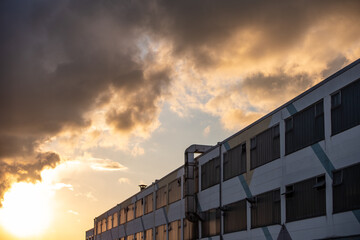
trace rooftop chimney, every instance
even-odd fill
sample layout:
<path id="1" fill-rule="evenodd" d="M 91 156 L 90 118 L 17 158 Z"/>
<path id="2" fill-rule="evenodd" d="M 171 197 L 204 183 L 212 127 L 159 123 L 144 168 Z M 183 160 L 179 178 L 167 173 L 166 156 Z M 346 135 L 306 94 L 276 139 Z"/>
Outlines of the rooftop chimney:
<path id="1" fill-rule="evenodd" d="M 140 187 L 140 191 L 144 191 L 142 190 L 146 189 L 147 185 L 143 184 L 140 184 L 139 187 Z"/>

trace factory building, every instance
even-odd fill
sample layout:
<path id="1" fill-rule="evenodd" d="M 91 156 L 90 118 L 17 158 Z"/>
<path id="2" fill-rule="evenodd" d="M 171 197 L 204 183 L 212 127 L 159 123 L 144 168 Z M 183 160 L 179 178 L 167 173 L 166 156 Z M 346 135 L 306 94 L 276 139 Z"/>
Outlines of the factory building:
<path id="1" fill-rule="evenodd" d="M 213 146 L 193 145 L 185 150 L 184 165 L 105 212 L 94 219 L 94 228 L 86 232 L 86 240 L 181 240 L 200 239 L 223 240 L 254 239 L 302 239 L 360 239 L 360 59 L 359 59 L 235 134 Z"/>

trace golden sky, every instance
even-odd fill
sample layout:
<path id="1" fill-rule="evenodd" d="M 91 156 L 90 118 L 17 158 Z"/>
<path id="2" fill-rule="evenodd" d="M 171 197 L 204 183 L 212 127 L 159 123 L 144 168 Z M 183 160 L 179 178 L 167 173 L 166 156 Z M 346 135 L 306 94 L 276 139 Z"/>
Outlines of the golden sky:
<path id="1" fill-rule="evenodd" d="M 164 1 L 158 0 L 136 1 L 29 1 L 5 0 L 0 3 L 1 28 L 0 89 L 0 239 L 84 239 L 85 231 L 92 227 L 94 218 L 138 191 L 137 185 L 141 183 L 149 184 L 183 164 L 183 150 L 192 143 L 215 144 L 360 57 L 360 1 L 240 1 Z"/>

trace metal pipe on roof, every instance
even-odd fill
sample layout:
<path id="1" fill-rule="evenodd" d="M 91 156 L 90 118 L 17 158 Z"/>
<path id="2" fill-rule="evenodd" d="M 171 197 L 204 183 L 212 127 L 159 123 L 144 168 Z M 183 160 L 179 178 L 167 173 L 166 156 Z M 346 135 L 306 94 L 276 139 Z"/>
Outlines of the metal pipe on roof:
<path id="1" fill-rule="evenodd" d="M 194 153 L 203 153 L 214 147 L 209 145 L 199 145 L 195 144 L 190 146 L 186 149 L 184 154 L 185 156 L 185 163 L 184 167 L 185 172 L 184 177 L 185 182 L 184 187 L 185 197 L 184 195 L 185 201 L 185 213 L 186 219 L 192 222 L 198 221 L 199 217 L 197 210 L 196 202 L 195 197 L 195 176 L 194 172 L 196 165 L 194 158 Z"/>

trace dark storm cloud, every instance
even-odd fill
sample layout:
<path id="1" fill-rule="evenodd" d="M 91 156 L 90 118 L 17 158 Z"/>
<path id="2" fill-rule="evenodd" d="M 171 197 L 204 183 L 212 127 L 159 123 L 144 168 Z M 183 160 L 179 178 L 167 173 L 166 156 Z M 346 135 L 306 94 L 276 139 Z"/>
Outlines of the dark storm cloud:
<path id="1" fill-rule="evenodd" d="M 328 21 L 336 19 L 335 23 L 354 24 L 360 21 L 360 16 L 357 11 L 360 7 L 360 2 L 355 0 L 345 1 L 338 1 L 334 0 L 328 1 L 265 1 L 261 0 L 251 1 L 218 1 L 214 0 L 206 1 L 163 1 L 159 4 L 159 8 L 164 15 L 164 21 L 157 30 L 172 40 L 177 54 L 190 54 L 199 66 L 216 64 L 218 60 L 215 53 L 229 47 L 227 43 L 237 33 L 248 31 L 259 36 L 258 41 L 249 44 L 246 39 L 239 39 L 237 45 L 251 45 L 246 51 L 246 58 L 261 58 L 274 53 L 285 52 L 290 48 L 302 43 L 307 35 L 309 29 L 324 21 Z M 360 34 L 354 30 L 353 39 L 347 39 L 343 43 L 355 41 L 359 38 Z"/>
<path id="2" fill-rule="evenodd" d="M 138 126 L 148 126 L 155 121 L 156 116 L 154 113 L 158 112 L 154 99 L 155 99 L 162 94 L 164 86 L 167 86 L 170 81 L 169 76 L 169 69 L 163 69 L 163 70 L 152 73 L 147 77 L 145 84 L 146 88 L 141 89 L 135 92 L 135 94 L 128 94 L 128 96 L 123 98 L 127 105 L 125 108 L 119 109 L 113 108 L 107 113 L 106 120 L 108 124 L 114 127 L 121 132 L 130 132 Z"/>
<path id="3" fill-rule="evenodd" d="M 339 56 L 336 58 L 332 60 L 334 61 L 332 61 L 327 64 L 327 68 L 322 71 L 322 75 L 324 78 L 328 77 L 332 74 L 339 70 L 340 67 L 343 68 L 345 64 L 346 66 L 347 59 L 343 56 Z"/>
<path id="4" fill-rule="evenodd" d="M 12 139 L 14 143 L 24 142 L 24 137 L 40 138 L 57 133 L 66 126 L 77 127 L 83 127 L 90 124 L 89 120 L 83 118 L 83 114 L 96 106 L 98 97 L 102 94 L 101 103 L 111 100 L 104 94 L 111 86 L 117 90 L 121 89 L 125 100 L 128 93 L 134 95 L 138 91 L 156 91 L 147 94 L 145 98 L 139 98 L 131 103 L 137 105 L 141 108 L 146 108 L 148 104 L 153 108 L 154 102 L 161 93 L 157 89 L 157 85 L 166 85 L 165 76 L 151 79 L 150 84 L 155 87 L 147 88 L 143 72 L 144 68 L 141 62 L 135 61 L 135 56 L 139 55 L 139 50 L 135 45 L 138 35 L 135 25 L 140 27 L 142 19 L 139 13 L 140 7 L 135 4 L 125 3 L 119 6 L 119 4 L 73 1 L 55 4 L 44 1 L 42 2 L 20 4 L 13 2 L 2 6 L 1 82 L 0 123 L 0 135 Z"/>
<path id="5" fill-rule="evenodd" d="M 269 102 L 276 103 L 282 101 L 286 101 L 290 96 L 294 96 L 298 94 L 304 90 L 312 86 L 313 80 L 310 75 L 304 74 L 298 74 L 294 76 L 290 76 L 287 74 L 280 71 L 278 73 L 265 76 L 264 74 L 260 73 L 252 75 L 245 79 L 242 84 L 238 88 L 242 89 L 243 93 L 248 95 L 249 98 L 252 103 L 258 103 L 264 102 L 269 104 Z M 285 94 L 284 89 L 288 90 Z"/>
<path id="6" fill-rule="evenodd" d="M 139 58 L 140 50 L 136 44 L 141 35 L 140 31 L 145 21 L 142 12 L 147 3 L 115 2 L 61 1 L 57 2 L 41 1 L 2 1 L 0 9 L 1 21 L 0 50 L 2 54 L 0 61 L 0 157 L 1 169 L 0 176 L 3 183 L 0 190 L 0 199 L 11 181 L 31 181 L 39 179 L 39 173 L 45 166 L 54 167 L 53 161 L 42 161 L 39 166 L 39 157 L 49 153 L 40 152 L 37 147 L 46 140 L 67 128 L 83 128 L 91 125 L 91 120 L 84 117 L 85 113 L 111 100 L 109 88 L 124 95 L 122 105 L 128 106 L 125 114 L 110 119 L 114 127 L 127 130 L 129 125 L 148 125 L 157 112 L 155 104 L 168 84 L 168 77 L 162 72 L 155 77 L 148 77 L 144 75 L 145 65 Z"/>

